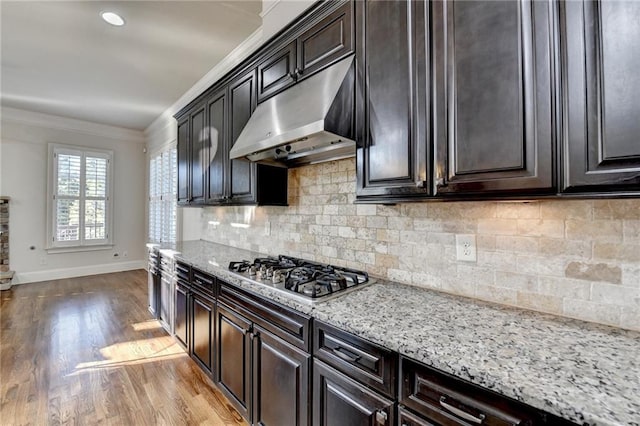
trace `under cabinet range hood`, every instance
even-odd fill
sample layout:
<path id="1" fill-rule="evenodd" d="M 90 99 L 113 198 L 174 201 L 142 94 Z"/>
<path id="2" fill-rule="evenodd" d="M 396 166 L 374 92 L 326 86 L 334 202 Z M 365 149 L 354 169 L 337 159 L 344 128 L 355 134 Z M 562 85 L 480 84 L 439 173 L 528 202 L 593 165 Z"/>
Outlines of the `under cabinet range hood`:
<path id="1" fill-rule="evenodd" d="M 252 161 L 296 167 L 303 165 L 355 156 L 354 128 L 354 82 L 353 55 L 308 78 L 262 103 L 255 110 L 230 151 L 230 158 L 246 158 Z"/>

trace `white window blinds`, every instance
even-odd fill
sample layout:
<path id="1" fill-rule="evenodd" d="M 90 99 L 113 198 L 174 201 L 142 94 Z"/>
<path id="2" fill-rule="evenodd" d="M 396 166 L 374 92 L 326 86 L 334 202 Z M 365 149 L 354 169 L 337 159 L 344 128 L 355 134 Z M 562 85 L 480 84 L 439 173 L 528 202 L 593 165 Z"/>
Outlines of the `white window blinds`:
<path id="1" fill-rule="evenodd" d="M 58 145 L 50 145 L 50 155 L 52 190 L 50 195 L 49 212 L 51 228 L 49 241 L 51 247 L 65 247 L 106 244 L 110 244 L 110 179 L 112 154 L 108 152 L 84 150 L 80 148 Z"/>
<path id="2" fill-rule="evenodd" d="M 176 241 L 176 213 L 177 165 L 177 152 L 176 148 L 172 148 L 155 155 L 150 159 L 149 176 L 149 238 L 150 242 L 161 243 L 172 243 Z"/>

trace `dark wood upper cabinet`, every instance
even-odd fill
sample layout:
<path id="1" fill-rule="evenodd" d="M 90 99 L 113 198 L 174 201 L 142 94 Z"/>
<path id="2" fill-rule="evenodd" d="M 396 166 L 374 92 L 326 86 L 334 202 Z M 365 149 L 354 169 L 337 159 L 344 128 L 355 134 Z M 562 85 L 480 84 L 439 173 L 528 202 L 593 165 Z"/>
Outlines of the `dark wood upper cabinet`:
<path id="1" fill-rule="evenodd" d="M 512 192 L 523 193 L 554 193 L 554 132 L 552 78 L 552 33 L 553 3 L 524 0 L 513 1 L 431 2 L 434 54 L 434 108 L 436 162 L 435 179 L 437 194 L 496 194 Z"/>
<path id="2" fill-rule="evenodd" d="M 229 87 L 230 129 L 230 147 L 232 147 L 257 106 L 256 75 L 256 71 L 252 70 L 247 73 L 239 77 L 232 82 Z M 232 159 L 229 166 L 230 174 L 230 197 L 237 203 L 255 203 L 256 199 L 256 187 L 255 182 L 256 168 L 256 164 L 244 159 Z"/>
<path id="3" fill-rule="evenodd" d="M 636 191 L 640 190 L 640 60 L 640 3 L 632 1 L 567 1 L 560 4 L 564 102 L 563 106 L 565 130 L 563 134 L 563 149 L 564 159 L 563 190 L 567 192 L 600 192 L 627 190 Z"/>
<path id="4" fill-rule="evenodd" d="M 190 170 L 191 192 L 190 202 L 196 204 L 202 204 L 205 200 L 205 189 L 206 181 L 209 139 L 207 134 L 205 122 L 206 118 L 205 110 L 205 106 L 202 105 L 190 114 Z"/>
<path id="5" fill-rule="evenodd" d="M 179 205 L 203 204 L 205 200 L 205 190 L 207 170 L 208 140 L 205 129 L 205 105 L 198 105 L 187 114 L 179 119 L 177 137 L 177 176 L 178 180 L 177 201 Z"/>
<path id="6" fill-rule="evenodd" d="M 257 99 L 259 103 L 271 96 L 287 88 L 296 82 L 296 42 L 294 41 L 274 53 L 258 64 L 257 69 L 257 82 L 258 88 Z"/>
<path id="7" fill-rule="evenodd" d="M 297 68 L 296 77 L 302 80 L 327 66 L 352 53 L 355 49 L 353 25 L 353 5 L 350 1 L 345 4 L 325 17 L 311 28 L 298 37 L 297 48 Z"/>
<path id="8" fill-rule="evenodd" d="M 227 89 L 225 88 L 215 93 L 209 100 L 207 105 L 208 117 L 209 147 L 208 178 L 208 188 L 207 203 L 211 204 L 224 201 L 225 197 L 225 186 L 226 182 L 225 173 L 229 150 L 228 141 L 228 127 L 227 123 L 228 113 Z"/>
<path id="9" fill-rule="evenodd" d="M 189 142 L 189 116 L 186 116 L 178 121 L 177 126 L 177 201 L 179 205 L 184 205 L 189 203 L 190 199 L 190 190 L 189 173 L 190 165 Z"/>
<path id="10" fill-rule="evenodd" d="M 317 22 L 309 24 L 301 30 L 301 34 L 291 41 L 279 42 L 274 49 L 267 51 L 264 58 L 260 59 L 257 66 L 257 101 L 260 103 L 300 81 L 314 74 L 354 52 L 355 46 L 353 16 L 353 4 L 349 2 L 341 2 L 338 7 L 331 5 L 332 10 L 323 13 Z"/>
<path id="11" fill-rule="evenodd" d="M 357 192 L 358 200 L 380 200 L 423 196 L 429 193 L 429 152 L 427 145 L 427 129 L 426 110 L 428 59 L 425 28 L 428 11 L 424 2 L 388 1 L 355 2 L 358 32 L 357 39 L 357 116 Z"/>

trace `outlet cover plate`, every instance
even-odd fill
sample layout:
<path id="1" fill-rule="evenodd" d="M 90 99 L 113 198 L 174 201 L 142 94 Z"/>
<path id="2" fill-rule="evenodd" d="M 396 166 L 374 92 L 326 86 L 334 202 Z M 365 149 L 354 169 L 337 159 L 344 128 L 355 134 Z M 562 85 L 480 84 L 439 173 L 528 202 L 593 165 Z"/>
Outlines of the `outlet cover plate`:
<path id="1" fill-rule="evenodd" d="M 474 234 L 456 234 L 456 252 L 457 260 L 471 262 L 477 262 L 476 237 Z"/>

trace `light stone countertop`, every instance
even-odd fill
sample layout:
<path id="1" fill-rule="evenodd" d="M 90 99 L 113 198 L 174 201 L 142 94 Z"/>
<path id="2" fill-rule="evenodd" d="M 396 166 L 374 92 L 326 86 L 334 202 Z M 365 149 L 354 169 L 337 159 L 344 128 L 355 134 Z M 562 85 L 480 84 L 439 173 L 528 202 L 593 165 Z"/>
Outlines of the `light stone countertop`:
<path id="1" fill-rule="evenodd" d="M 227 270 L 230 261 L 250 260 L 263 254 L 202 241 L 188 241 L 164 247 L 179 252 L 175 257 L 244 289 L 271 299 L 428 365 L 532 406 L 580 424 L 599 425 L 640 425 L 640 333 L 482 302 L 383 280 L 335 299 L 313 305 L 302 303 L 267 287 L 238 278 Z"/>

